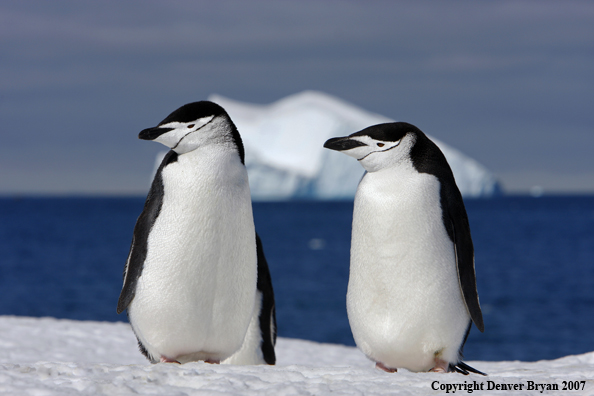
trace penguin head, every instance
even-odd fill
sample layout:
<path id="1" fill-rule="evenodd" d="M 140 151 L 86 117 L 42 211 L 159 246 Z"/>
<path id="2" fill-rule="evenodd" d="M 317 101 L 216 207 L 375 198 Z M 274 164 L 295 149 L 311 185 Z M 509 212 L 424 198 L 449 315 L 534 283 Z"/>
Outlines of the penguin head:
<path id="1" fill-rule="evenodd" d="M 155 127 L 142 130 L 139 134 L 139 138 L 145 140 L 151 140 L 161 143 L 170 148 L 178 154 L 183 154 L 194 150 L 200 147 L 212 144 L 235 145 L 240 155 L 243 164 L 244 161 L 244 151 L 242 141 L 237 129 L 226 112 L 221 106 L 209 101 L 200 101 L 187 104 L 179 108 L 170 114 Z"/>
<path id="2" fill-rule="evenodd" d="M 394 166 L 410 158 L 410 152 L 422 132 L 416 126 L 403 122 L 395 122 L 371 126 L 360 131 L 345 137 L 332 138 L 325 142 L 323 147 L 342 152 L 358 160 L 368 173 Z"/>

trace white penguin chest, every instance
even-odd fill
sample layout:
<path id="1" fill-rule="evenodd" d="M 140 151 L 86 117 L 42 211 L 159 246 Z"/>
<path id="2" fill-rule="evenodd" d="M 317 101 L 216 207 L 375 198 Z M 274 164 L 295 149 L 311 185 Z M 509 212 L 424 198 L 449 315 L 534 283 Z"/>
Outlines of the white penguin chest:
<path id="1" fill-rule="evenodd" d="M 156 261 L 155 269 L 161 274 L 180 275 L 182 281 L 189 272 L 198 275 L 206 275 L 204 271 L 215 271 L 226 270 L 234 272 L 255 264 L 255 235 L 249 187 L 245 168 L 229 161 L 211 161 L 207 152 L 179 156 L 177 163 L 171 164 L 164 169 L 162 174 L 164 194 L 161 210 L 149 237 L 147 261 L 145 270 L 152 271 L 152 261 Z M 159 262 L 169 262 L 167 267 Z M 245 266 L 239 265 L 243 261 L 247 261 Z"/>
<path id="2" fill-rule="evenodd" d="M 130 319 L 137 333 L 149 350 L 154 347 L 161 354 L 173 356 L 207 350 L 222 356 L 229 355 L 240 346 L 251 317 L 255 300 L 257 267 L 255 235 L 247 173 L 234 152 L 228 159 L 216 152 L 196 150 L 178 157 L 177 161 L 166 166 L 162 172 L 163 200 L 160 212 L 149 234 L 146 258 L 134 298 L 129 309 Z"/>
<path id="3" fill-rule="evenodd" d="M 353 221 L 350 273 L 347 297 L 347 309 L 352 331 L 358 346 L 370 357 L 376 360 L 390 363 L 395 367 L 420 367 L 430 363 L 420 362 L 421 357 L 431 362 L 435 352 L 459 341 L 461 325 L 462 331 L 469 322 L 458 283 L 454 244 L 449 238 L 443 224 L 440 200 L 440 182 L 435 176 L 416 172 L 411 166 L 391 168 L 367 174 L 362 180 L 356 194 Z M 456 328 L 452 333 L 442 331 L 450 328 Z"/>
<path id="4" fill-rule="evenodd" d="M 443 225 L 440 198 L 440 184 L 438 179 L 430 174 L 418 173 L 411 169 L 390 168 L 385 170 L 367 174 L 361 182 L 357 192 L 353 217 L 352 259 L 355 269 L 361 264 L 373 267 L 375 273 L 381 273 L 380 278 L 393 281 L 394 278 L 416 278 L 415 274 L 422 274 L 438 263 L 444 261 L 451 263 L 454 258 L 454 248 Z"/>

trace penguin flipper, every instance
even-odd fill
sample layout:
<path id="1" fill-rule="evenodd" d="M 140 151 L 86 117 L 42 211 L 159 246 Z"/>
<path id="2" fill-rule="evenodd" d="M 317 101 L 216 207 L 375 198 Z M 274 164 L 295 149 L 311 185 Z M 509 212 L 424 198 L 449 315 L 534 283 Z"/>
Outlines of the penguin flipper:
<path id="1" fill-rule="evenodd" d="M 454 183 L 454 188 L 445 191 L 442 185 L 442 193 L 449 196 L 445 199 L 441 199 L 442 203 L 447 202 L 447 208 L 443 208 L 444 223 L 449 224 L 450 228 L 449 232 L 454 245 L 459 283 L 464 299 L 468 311 L 472 320 L 480 331 L 484 332 L 484 324 L 477 292 L 474 257 L 474 251 L 467 214 L 464 205 L 462 197 Z"/>
<path id="2" fill-rule="evenodd" d="M 117 314 L 121 314 L 128 306 L 134 297 L 137 280 L 142 270 L 142 263 L 139 265 L 132 260 L 135 242 L 134 236 L 124 271 L 124 283 L 118 300 L 117 309 Z"/>
<path id="3" fill-rule="evenodd" d="M 275 351 L 276 337 L 277 339 L 275 306 L 274 295 L 271 278 L 267 262 L 265 257 L 261 240 L 256 232 L 257 260 L 257 269 L 258 273 L 257 284 L 257 288 L 262 294 L 262 303 L 259 319 L 259 324 L 262 340 L 261 348 L 263 357 L 266 363 L 270 365 L 274 365 L 276 361 Z"/>
<path id="4" fill-rule="evenodd" d="M 163 201 L 163 183 L 161 173 L 163 168 L 167 165 L 177 160 L 177 153 L 171 150 L 167 153 L 159 167 L 150 188 L 144 208 L 137 221 L 134 229 L 132 243 L 124 271 L 124 280 L 117 307 L 117 313 L 120 314 L 125 310 L 134 298 L 137 282 L 142 273 L 143 265 L 146 258 L 148 248 L 147 245 L 150 232 L 160 212 Z"/>

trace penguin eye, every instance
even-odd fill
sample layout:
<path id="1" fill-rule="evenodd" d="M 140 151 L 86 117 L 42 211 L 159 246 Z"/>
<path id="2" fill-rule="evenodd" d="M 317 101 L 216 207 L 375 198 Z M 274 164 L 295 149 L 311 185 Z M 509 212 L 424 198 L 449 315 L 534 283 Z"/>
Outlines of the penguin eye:
<path id="1" fill-rule="evenodd" d="M 377 143 L 377 146 L 380 147 L 384 147 L 385 144 L 381 143 Z"/>
<path id="2" fill-rule="evenodd" d="M 190 129 L 194 127 L 195 125 L 196 124 L 191 124 L 186 127 L 189 129 Z"/>

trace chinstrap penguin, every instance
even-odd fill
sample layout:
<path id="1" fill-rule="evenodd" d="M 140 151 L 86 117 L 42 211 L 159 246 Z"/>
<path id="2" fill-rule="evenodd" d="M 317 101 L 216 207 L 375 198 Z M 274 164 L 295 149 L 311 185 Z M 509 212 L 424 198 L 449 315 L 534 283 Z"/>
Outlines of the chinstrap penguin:
<path id="1" fill-rule="evenodd" d="M 141 131 L 138 138 L 159 142 L 171 148 L 157 170 L 143 209 L 134 228 L 132 243 L 124 271 L 124 281 L 117 308 L 118 314 L 126 310 L 141 351 L 152 362 L 185 362 L 201 360 L 217 364 L 245 348 L 256 355 L 243 357 L 243 363 L 274 363 L 275 323 L 274 298 L 268 268 L 259 238 L 255 231 L 247 172 L 244 163 L 244 147 L 237 129 L 223 108 L 212 102 L 202 101 L 187 104 L 174 111 L 155 127 Z M 261 337 L 247 337 L 248 328 L 254 317 L 267 326 L 260 331 Z"/>
<path id="2" fill-rule="evenodd" d="M 462 350 L 472 323 L 482 332 L 484 327 L 477 291 L 474 264 L 474 253 L 469 224 L 463 201 L 452 172 L 442 152 L 422 131 L 409 123 L 397 122 L 372 126 L 345 137 L 329 139 L 323 147 L 342 152 L 358 160 L 367 172 L 361 180 L 355 196 L 352 231 L 350 272 L 347 295 L 347 309 L 350 326 L 357 345 L 367 357 L 376 362 L 376 367 L 392 373 L 400 367 L 415 372 L 435 371 L 485 374 L 462 362 Z"/>

